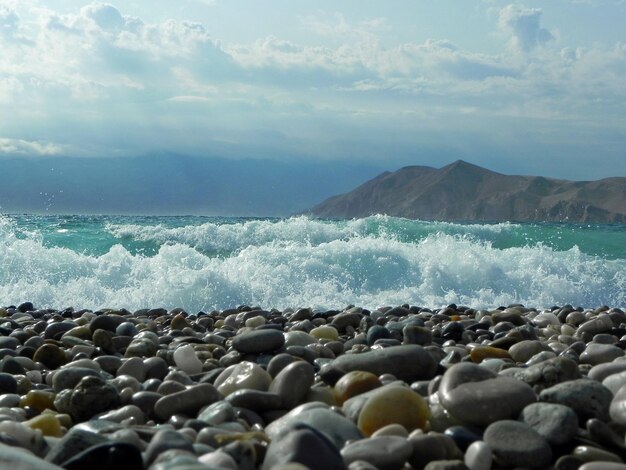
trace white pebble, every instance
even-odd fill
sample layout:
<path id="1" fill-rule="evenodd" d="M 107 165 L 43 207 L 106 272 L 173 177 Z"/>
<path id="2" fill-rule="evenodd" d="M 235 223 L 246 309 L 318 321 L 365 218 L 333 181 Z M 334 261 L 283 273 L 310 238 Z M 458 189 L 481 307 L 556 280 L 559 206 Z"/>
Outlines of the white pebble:
<path id="1" fill-rule="evenodd" d="M 196 374 L 202 372 L 202 362 L 198 359 L 192 346 L 188 344 L 179 347 L 174 351 L 173 358 L 176 365 L 180 370 L 190 375 Z"/>
<path id="2" fill-rule="evenodd" d="M 467 448 L 464 459 L 464 462 L 470 470 L 490 470 L 492 466 L 492 461 L 493 459 L 491 450 L 488 444 L 483 441 L 475 441 Z"/>

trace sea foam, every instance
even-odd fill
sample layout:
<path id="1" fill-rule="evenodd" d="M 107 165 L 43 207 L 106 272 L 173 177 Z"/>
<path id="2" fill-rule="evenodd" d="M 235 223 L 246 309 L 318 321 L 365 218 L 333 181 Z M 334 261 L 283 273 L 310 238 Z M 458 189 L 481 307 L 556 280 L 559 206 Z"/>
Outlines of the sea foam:
<path id="1" fill-rule="evenodd" d="M 164 219 L 152 222 L 122 223 L 118 220 L 104 224 L 103 234 L 112 238 L 111 246 L 97 254 L 78 251 L 45 242 L 43 234 L 36 230 L 26 233 L 15 220 L 0 217 L 0 305 L 8 305 L 30 300 L 38 306 L 60 308 L 71 306 L 83 308 L 124 307 L 132 310 L 147 307 L 182 307 L 191 312 L 226 308 L 243 304 L 282 309 L 287 307 L 340 308 L 350 304 L 371 308 L 383 305 L 411 304 L 432 307 L 455 303 L 487 308 L 516 303 L 540 307 L 569 303 L 588 307 L 601 305 L 626 306 L 626 272 L 623 259 L 608 259 L 584 252 L 575 245 L 566 249 L 556 249 L 540 241 L 528 244 L 522 232 L 529 227 L 516 224 L 449 224 L 414 221 L 379 216 L 349 221 L 319 221 L 302 217 L 280 220 L 230 220 L 219 222 L 200 220 L 179 226 Z M 134 242 L 153 242 L 157 248 L 150 255 L 131 249 Z"/>

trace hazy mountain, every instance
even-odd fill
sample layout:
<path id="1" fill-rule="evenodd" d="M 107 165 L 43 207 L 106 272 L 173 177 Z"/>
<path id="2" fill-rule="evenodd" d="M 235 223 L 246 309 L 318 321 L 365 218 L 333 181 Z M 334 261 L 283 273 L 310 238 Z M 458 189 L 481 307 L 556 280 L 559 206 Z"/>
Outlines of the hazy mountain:
<path id="1" fill-rule="evenodd" d="M 241 160 L 160 155 L 134 158 L 69 158 L 61 157 L 30 159 L 24 158 L 0 159 L 0 212 L 51 213 L 178 214 L 194 214 L 248 216 L 284 216 L 299 212 L 332 194 L 356 187 L 362 181 L 378 173 L 381 168 L 365 167 L 348 163 L 284 162 L 251 159 Z"/>
<path id="2" fill-rule="evenodd" d="M 493 221 L 500 220 L 521 221 L 626 222 L 626 178 L 620 177 L 578 182 L 545 178 L 538 176 L 516 176 L 500 174 L 460 160 L 439 169 L 420 166 L 405 167 L 395 172 L 385 172 L 348 193 L 332 197 L 311 209 L 310 213 L 318 217 L 345 218 L 363 217 L 377 213 L 406 218 L 432 220 L 472 220 Z"/>

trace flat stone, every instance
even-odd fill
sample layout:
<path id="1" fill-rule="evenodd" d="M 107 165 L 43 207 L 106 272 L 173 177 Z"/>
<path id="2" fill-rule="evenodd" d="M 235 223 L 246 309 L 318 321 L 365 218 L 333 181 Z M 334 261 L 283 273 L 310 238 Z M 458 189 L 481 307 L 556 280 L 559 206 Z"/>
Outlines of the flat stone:
<path id="1" fill-rule="evenodd" d="M 558 445 L 566 443 L 572 440 L 578 432 L 578 419 L 577 414 L 570 408 L 561 404 L 540 402 L 529 404 L 523 409 L 519 419 L 527 424 L 548 441 L 551 445 Z"/>
<path id="2" fill-rule="evenodd" d="M 413 452 L 413 447 L 405 438 L 394 436 L 381 436 L 357 441 L 349 444 L 341 449 L 341 454 L 346 464 L 361 460 L 366 461 L 372 464 L 380 470 L 394 470 L 401 469 Z"/>
<path id="3" fill-rule="evenodd" d="M 547 441 L 528 425 L 522 422 L 510 420 L 502 420 L 490 424 L 485 431 L 484 440 L 490 447 L 497 463 L 506 466 L 534 468 L 540 469 L 548 467 L 552 460 L 552 451 Z"/>
<path id="4" fill-rule="evenodd" d="M 544 351 L 549 351 L 550 349 L 547 345 L 537 340 L 523 340 L 509 347 L 508 351 L 511 357 L 515 362 L 524 363 L 530 359 L 534 355 Z"/>
<path id="5" fill-rule="evenodd" d="M 408 383 L 418 380 L 424 380 L 433 378 L 437 369 L 437 364 L 428 352 L 419 345 L 402 345 L 394 346 L 357 354 L 344 354 L 333 360 L 331 365 L 341 371 L 348 372 L 357 370 L 370 372 L 378 376 L 386 373 L 391 374 L 397 378 Z"/>
<path id="6" fill-rule="evenodd" d="M 470 363 L 459 363 L 447 370 L 442 379 L 439 388 L 438 393 L 441 404 L 454 418 L 465 424 L 484 426 L 499 420 L 517 417 L 523 408 L 536 400 L 535 394 L 530 386 L 523 382 L 507 377 L 499 377 L 492 372 L 476 364 Z"/>
<path id="7" fill-rule="evenodd" d="M 283 399 L 277 394 L 272 392 L 249 389 L 240 389 L 228 395 L 225 400 L 234 407 L 243 408 L 259 413 L 284 408 L 283 403 Z"/>
<path id="8" fill-rule="evenodd" d="M 247 354 L 257 354 L 271 352 L 281 348 L 285 342 L 285 338 L 282 331 L 267 329 L 255 330 L 248 331 L 234 337 L 232 341 L 233 348 L 242 353 Z"/>

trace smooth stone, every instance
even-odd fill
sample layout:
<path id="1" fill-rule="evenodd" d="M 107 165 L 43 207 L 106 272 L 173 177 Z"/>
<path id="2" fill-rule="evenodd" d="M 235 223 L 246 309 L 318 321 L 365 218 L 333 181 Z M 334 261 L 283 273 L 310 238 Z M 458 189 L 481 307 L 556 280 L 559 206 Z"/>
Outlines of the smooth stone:
<path id="1" fill-rule="evenodd" d="M 463 459 L 463 454 L 456 444 L 450 437 L 440 433 L 431 432 L 427 434 L 420 434 L 412 433 L 409 437 L 408 441 L 412 446 L 412 453 L 408 459 L 410 465 L 415 468 L 423 468 L 429 463 L 433 461 L 456 459 Z"/>
<path id="2" fill-rule="evenodd" d="M 334 393 L 338 404 L 341 405 L 347 400 L 355 396 L 372 390 L 382 386 L 382 382 L 380 381 L 379 377 L 370 372 L 360 371 L 351 371 L 342 376 L 336 383 L 334 387 Z"/>
<path id="3" fill-rule="evenodd" d="M 548 441 L 551 445 L 558 445 L 566 443 L 572 440 L 578 432 L 578 418 L 575 412 L 570 407 L 554 403 L 545 403 L 540 402 L 530 404 L 523 409 L 519 419 L 523 422 L 527 424 Z"/>
<path id="4" fill-rule="evenodd" d="M 568 406 L 574 410 L 578 416 L 579 422 L 583 425 L 589 418 L 596 418 L 607 422 L 609 418 L 609 410 L 613 396 L 611 392 L 601 384 L 596 381 L 587 379 L 578 379 L 558 384 L 553 386 L 542 391 L 539 395 L 539 400 L 545 402 L 556 403 Z"/>
<path id="5" fill-rule="evenodd" d="M 151 357 L 156 355 L 157 349 L 157 345 L 154 341 L 150 339 L 145 337 L 140 337 L 138 334 L 131 342 L 126 349 L 124 355 L 126 357 Z"/>
<path id="6" fill-rule="evenodd" d="M 545 351 L 549 351 L 550 349 L 547 345 L 537 340 L 523 340 L 509 347 L 508 351 L 511 357 L 515 362 L 524 363 L 536 354 Z"/>
<path id="7" fill-rule="evenodd" d="M 188 344 L 177 347 L 173 354 L 173 358 L 176 365 L 180 370 L 190 375 L 197 374 L 202 372 L 202 362 L 198 358 L 194 349 L 190 344 Z"/>
<path id="8" fill-rule="evenodd" d="M 587 462 L 578 468 L 578 470 L 626 470 L 626 464 L 622 463 L 604 462 Z"/>
<path id="9" fill-rule="evenodd" d="M 609 447 L 615 449 L 624 450 L 625 448 L 624 439 L 622 435 L 610 425 L 604 422 L 594 418 L 592 418 L 586 422 L 586 429 L 589 439 L 605 447 Z"/>
<path id="10" fill-rule="evenodd" d="M 265 429 L 266 434 L 272 439 L 278 438 L 284 434 L 290 432 L 297 427 L 298 423 L 303 423 L 316 429 L 323 433 L 333 441 L 336 447 L 340 449 L 344 446 L 347 441 L 362 439 L 363 435 L 355 424 L 347 418 L 331 410 L 325 405 L 321 403 L 308 403 L 295 408 L 285 415 L 269 424 Z"/>
<path id="11" fill-rule="evenodd" d="M 573 456 L 585 462 L 592 462 L 597 461 L 606 462 L 623 463 L 620 457 L 613 453 L 596 447 L 582 445 L 576 447 L 572 452 Z"/>
<path id="12" fill-rule="evenodd" d="M 391 374 L 400 380 L 410 383 L 419 380 L 424 380 L 433 378 L 437 370 L 437 364 L 428 352 L 419 345 L 399 345 L 357 354 L 344 354 L 333 360 L 332 366 L 342 371 L 347 372 L 358 370 L 370 372 L 378 376 L 387 373 Z"/>
<path id="13" fill-rule="evenodd" d="M 282 398 L 275 393 L 267 391 L 262 391 L 250 389 L 240 389 L 228 395 L 225 400 L 234 407 L 243 408 L 259 413 L 284 408 Z"/>
<path id="14" fill-rule="evenodd" d="M 611 419 L 615 422 L 623 426 L 626 426 L 626 385 L 623 385 L 615 394 L 612 398 L 610 403 L 609 410 L 609 414 Z"/>
<path id="15" fill-rule="evenodd" d="M 106 314 L 102 314 L 104 315 L 99 315 L 93 318 L 89 324 L 89 327 L 93 333 L 99 329 L 105 330 L 111 332 L 115 332 L 118 325 L 124 322 L 124 318 L 118 315 Z"/>
<path id="16" fill-rule="evenodd" d="M 55 414 L 51 413 L 45 413 L 34 417 L 31 419 L 23 422 L 24 425 L 32 429 L 37 429 L 41 431 L 44 436 L 61 437 L 63 436 L 63 431 L 60 423 Z"/>
<path id="17" fill-rule="evenodd" d="M 433 461 L 427 464 L 424 470 L 468 470 L 468 468 L 462 460 L 441 460 L 439 461 Z"/>
<path id="18" fill-rule="evenodd" d="M 114 341 L 114 332 L 109 331 L 104 329 L 96 329 L 93 333 L 92 340 L 93 338 L 93 344 L 107 354 L 114 354 L 118 351 Z"/>
<path id="19" fill-rule="evenodd" d="M 579 357 L 581 363 L 594 365 L 597 365 L 610 362 L 619 357 L 624 356 L 624 350 L 616 346 L 608 344 L 592 343 L 587 343 L 587 346 Z"/>
<path id="20" fill-rule="evenodd" d="M 200 463 L 211 468 L 223 470 L 238 470 L 236 461 L 228 454 L 224 452 L 218 451 L 213 451 L 200 456 L 198 460 Z"/>
<path id="21" fill-rule="evenodd" d="M 325 339 L 335 341 L 339 339 L 339 332 L 335 327 L 324 325 L 313 328 L 309 333 L 309 335 L 315 338 L 320 339 Z"/>
<path id="22" fill-rule="evenodd" d="M 464 464 L 471 470 L 491 470 L 493 461 L 492 451 L 488 444 L 481 440 L 472 443 L 467 449 L 464 456 Z"/>
<path id="23" fill-rule="evenodd" d="M 626 371 L 626 361 L 621 360 L 608 363 L 596 365 L 591 368 L 587 375 L 588 378 L 599 382 L 603 382 L 605 378 L 609 376 L 617 373 Z"/>
<path id="24" fill-rule="evenodd" d="M 292 363 L 300 360 L 300 359 L 287 353 L 279 353 L 273 357 L 270 361 L 267 366 L 267 371 L 273 378 L 277 376 L 280 371 L 288 365 Z"/>
<path id="25" fill-rule="evenodd" d="M 300 464 L 309 469 L 324 469 L 341 470 L 345 469 L 344 461 L 336 446 L 326 435 L 312 427 L 300 424 L 291 431 L 273 440 L 267 449 L 261 470 L 273 470 L 285 465 L 295 463 Z"/>
<path id="26" fill-rule="evenodd" d="M 126 469 L 139 469 L 143 468 L 143 462 L 140 450 L 134 445 L 128 443 L 118 442 L 108 442 L 90 447 L 66 461 L 61 466 L 66 470 L 82 470 L 86 469 L 93 470 Z"/>
<path id="27" fill-rule="evenodd" d="M 100 434 L 73 427 L 58 441 L 54 444 L 46 456 L 46 460 L 59 465 L 68 460 L 75 455 L 78 454 L 86 449 L 98 444 L 107 443 L 108 439 Z"/>
<path id="28" fill-rule="evenodd" d="M 115 334 L 121 336 L 125 336 L 134 337 L 139 332 L 137 328 L 134 323 L 127 321 L 121 323 L 116 327 Z"/>
<path id="29" fill-rule="evenodd" d="M 438 389 L 438 396 L 443 407 L 449 412 L 451 416 L 463 423 L 472 425 L 485 426 L 496 421 L 511 418 L 516 418 L 525 406 L 536 401 L 535 393 L 528 384 L 508 377 L 497 376 L 492 372 L 476 364 L 470 363 L 461 363 L 453 366 L 444 374 Z"/>
<path id="30" fill-rule="evenodd" d="M 315 372 L 313 368 L 308 362 L 298 361 L 287 365 L 275 376 L 269 387 L 269 391 L 278 395 L 282 400 L 284 408 L 291 409 L 303 402 L 310 388 L 314 384 Z"/>
<path id="31" fill-rule="evenodd" d="M 285 340 L 284 347 L 286 348 L 290 346 L 306 346 L 310 344 L 318 343 L 318 338 L 314 337 L 307 333 L 303 331 L 292 330 L 284 334 Z"/>
<path id="32" fill-rule="evenodd" d="M 142 383 L 146 378 L 146 374 L 147 370 L 146 366 L 141 358 L 137 357 L 132 357 L 124 360 L 119 367 L 116 372 L 116 376 L 125 375 L 130 375 Z"/>
<path id="33" fill-rule="evenodd" d="M 281 331 L 270 329 L 260 329 L 248 331 L 234 337 L 232 341 L 233 348 L 243 354 L 258 354 L 271 352 L 281 348 L 285 343 L 285 339 L 284 335 Z"/>
<path id="34" fill-rule="evenodd" d="M 393 424 L 389 424 L 377 430 L 371 437 L 389 436 L 393 436 L 404 437 L 405 439 L 409 437 L 409 433 L 403 425 L 397 424 Z"/>
<path id="35" fill-rule="evenodd" d="M 482 439 L 483 431 L 479 428 L 471 428 L 460 425 L 452 425 L 445 429 L 444 434 L 452 439 L 460 449 L 465 450 L 473 443 Z"/>
<path id="36" fill-rule="evenodd" d="M 490 424 L 485 431 L 483 440 L 487 443 L 492 450 L 495 459 L 500 465 L 541 469 L 548 467 L 552 459 L 552 451 L 547 441 L 528 425 L 520 421 L 502 420 Z"/>
<path id="37" fill-rule="evenodd" d="M 154 415 L 160 420 L 165 421 L 177 414 L 182 414 L 193 418 L 201 408 L 216 402 L 223 398 L 222 394 L 212 385 L 207 383 L 202 383 L 165 396 L 159 399 L 154 405 Z"/>
<path id="38" fill-rule="evenodd" d="M 605 378 L 601 383 L 612 392 L 614 396 L 622 386 L 626 384 L 626 371 L 622 371 L 614 374 L 612 374 Z"/>
<path id="39" fill-rule="evenodd" d="M 473 348 L 470 352 L 470 356 L 471 360 L 475 363 L 481 363 L 483 360 L 488 359 L 496 358 L 501 359 L 511 359 L 511 356 L 508 351 L 503 349 L 487 346 L 479 346 Z"/>
<path id="40" fill-rule="evenodd" d="M 130 403 L 140 408 L 145 415 L 151 419 L 155 418 L 154 417 L 154 404 L 164 396 L 156 392 L 148 391 L 140 391 L 133 394 L 130 399 Z"/>
<path id="41" fill-rule="evenodd" d="M 430 411 L 427 403 L 421 396 L 407 387 L 392 384 L 376 389 L 369 393 L 369 397 L 362 407 L 358 416 L 357 425 L 360 431 L 366 436 L 370 436 L 379 429 L 390 424 L 401 424 L 409 433 L 415 429 L 423 429 L 430 415 Z"/>
<path id="42" fill-rule="evenodd" d="M 21 448 L 7 445 L 3 443 L 0 443 L 0 464 L 3 468 L 19 470 L 62 470 L 62 468 L 46 461 Z"/>
<path id="43" fill-rule="evenodd" d="M 413 452 L 413 447 L 409 441 L 405 438 L 394 436 L 381 436 L 361 440 L 348 444 L 341 449 L 341 455 L 347 465 L 355 461 L 363 460 L 372 464 L 380 470 L 398 470 L 402 468 Z"/>
<path id="44" fill-rule="evenodd" d="M 236 412 L 233 406 L 228 401 L 221 400 L 210 405 L 203 409 L 201 413 L 198 415 L 197 419 L 202 421 L 210 425 L 215 426 L 226 422 L 233 421 L 236 417 Z"/>
<path id="45" fill-rule="evenodd" d="M 0 375 L 0 394 L 15 394 L 17 391 L 17 382 L 14 377 L 10 374 L 2 372 Z"/>
<path id="46" fill-rule="evenodd" d="M 585 322 L 579 326 L 575 336 L 581 337 L 583 333 L 588 333 L 592 335 L 607 332 L 613 327 L 613 322 L 609 315 L 605 314 L 601 314 L 596 317 Z"/>
<path id="47" fill-rule="evenodd" d="M 144 412 L 136 405 L 130 404 L 117 409 L 111 410 L 99 415 L 97 418 L 120 423 L 127 421 L 138 426 L 144 424 L 146 420 Z"/>
<path id="48" fill-rule="evenodd" d="M 214 384 L 217 389 L 222 395 L 227 396 L 231 393 L 244 388 L 263 391 L 267 391 L 272 381 L 272 377 L 262 368 L 258 365 L 248 361 L 243 361 L 239 363 L 228 367 L 216 378 Z"/>
<path id="49" fill-rule="evenodd" d="M 147 466 L 151 465 L 158 456 L 169 450 L 180 450 L 194 454 L 193 444 L 185 437 L 181 434 L 173 430 L 167 429 L 162 429 L 155 434 L 150 441 L 144 455 L 144 461 Z"/>
<path id="50" fill-rule="evenodd" d="M 49 369 L 56 369 L 68 362 L 65 351 L 58 346 L 48 343 L 44 344 L 36 350 L 33 356 L 33 361 L 39 362 Z"/>

